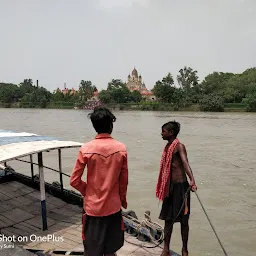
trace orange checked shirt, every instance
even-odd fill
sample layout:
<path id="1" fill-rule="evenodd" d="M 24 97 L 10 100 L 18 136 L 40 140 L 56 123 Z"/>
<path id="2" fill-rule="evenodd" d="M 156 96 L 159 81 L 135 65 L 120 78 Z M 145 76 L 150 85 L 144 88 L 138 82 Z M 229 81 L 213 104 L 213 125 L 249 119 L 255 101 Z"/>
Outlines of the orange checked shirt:
<path id="1" fill-rule="evenodd" d="M 114 139 L 108 134 L 98 134 L 93 140 L 81 146 L 70 180 L 70 185 L 79 191 L 84 198 L 84 209 L 87 215 L 92 216 L 107 216 L 120 211 L 121 207 L 127 208 L 127 203 L 126 198 L 128 182 L 128 166 L 126 145 Z M 87 182 L 81 180 L 85 167 L 87 165 Z"/>

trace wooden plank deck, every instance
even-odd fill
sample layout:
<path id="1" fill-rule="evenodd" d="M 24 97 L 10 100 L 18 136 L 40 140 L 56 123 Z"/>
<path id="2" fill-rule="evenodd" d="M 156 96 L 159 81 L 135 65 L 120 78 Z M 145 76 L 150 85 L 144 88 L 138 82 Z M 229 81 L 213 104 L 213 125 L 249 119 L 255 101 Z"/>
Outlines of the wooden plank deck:
<path id="1" fill-rule="evenodd" d="M 16 242 L 16 246 L 20 246 L 27 249 L 50 251 L 63 251 L 63 256 L 68 252 L 83 252 L 82 238 L 81 233 L 82 227 L 81 223 L 82 209 L 78 206 L 68 204 L 59 199 L 48 194 L 46 196 L 48 231 L 42 231 L 41 228 L 42 222 L 40 208 L 40 192 L 15 181 L 0 184 L 0 201 L 1 205 L 0 212 L 0 233 L 9 236 L 13 236 L 20 239 L 23 237 L 28 240 Z M 124 246 L 117 252 L 118 256 L 125 256 L 130 255 L 137 256 L 160 255 L 162 250 L 161 248 L 148 249 L 139 247 L 143 243 L 142 242 L 126 233 Z M 137 244 L 138 246 L 130 244 L 128 243 L 131 242 Z M 153 244 L 144 244 L 147 246 L 153 246 Z M 173 254 L 173 256 L 178 256 L 177 254 Z M 48 234 L 51 236 L 47 238 Z"/>

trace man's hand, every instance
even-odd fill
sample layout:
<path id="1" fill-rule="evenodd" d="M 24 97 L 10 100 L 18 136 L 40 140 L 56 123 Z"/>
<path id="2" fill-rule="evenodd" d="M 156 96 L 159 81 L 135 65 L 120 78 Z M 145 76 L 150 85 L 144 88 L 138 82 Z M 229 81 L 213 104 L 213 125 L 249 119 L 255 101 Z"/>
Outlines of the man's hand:
<path id="1" fill-rule="evenodd" d="M 197 190 L 197 186 L 195 185 L 194 184 L 191 188 L 191 191 L 195 192 Z"/>
<path id="2" fill-rule="evenodd" d="M 190 182 L 190 188 L 192 192 L 195 192 L 197 189 L 197 187 L 194 180 Z"/>

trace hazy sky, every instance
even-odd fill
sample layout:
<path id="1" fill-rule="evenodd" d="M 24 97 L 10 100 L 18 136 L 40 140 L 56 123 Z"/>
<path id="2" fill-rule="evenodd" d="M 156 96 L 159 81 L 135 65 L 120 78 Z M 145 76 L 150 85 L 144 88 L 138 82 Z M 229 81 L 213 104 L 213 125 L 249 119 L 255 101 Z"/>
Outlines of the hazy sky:
<path id="1" fill-rule="evenodd" d="M 91 80 L 99 89 L 106 88 L 108 82 L 113 78 L 119 78 L 126 81 L 128 75 L 135 66 L 143 78 L 147 87 L 152 90 L 155 82 L 170 72 L 176 77 L 179 69 L 186 65 L 198 70 L 200 79 L 212 71 L 218 71 L 241 72 L 249 67 L 256 66 L 256 0 L 0 0 L 0 81 L 18 83 L 27 78 L 38 79 L 41 85 L 52 91 L 58 86 L 62 88 L 65 82 L 69 88 L 78 88 L 80 80 Z"/>

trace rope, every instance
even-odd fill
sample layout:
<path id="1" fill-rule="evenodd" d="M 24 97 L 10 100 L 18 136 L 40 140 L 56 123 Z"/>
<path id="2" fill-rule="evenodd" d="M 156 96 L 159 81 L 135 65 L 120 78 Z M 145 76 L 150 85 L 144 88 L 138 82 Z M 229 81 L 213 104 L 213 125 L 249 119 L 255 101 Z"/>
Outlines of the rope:
<path id="1" fill-rule="evenodd" d="M 151 221 L 147 219 L 150 219 L 150 215 L 146 213 L 144 215 L 148 217 L 149 218 L 144 218 L 139 224 L 135 224 L 137 230 L 142 231 L 142 228 L 146 226 L 147 227 L 154 229 L 158 231 L 161 231 L 161 235 L 159 239 L 156 240 L 156 242 L 162 242 L 164 238 L 163 235 L 163 231 L 162 233 L 163 227 L 161 225 L 155 222 L 151 222 Z M 131 216 L 129 216 L 129 220 L 131 220 L 136 223 L 138 223 L 138 220 Z M 151 240 L 155 240 L 155 239 L 151 234 L 149 231 L 149 235 Z M 132 243 L 130 242 L 126 241 L 129 243 Z M 123 216 L 126 217 L 127 219 L 127 216 Z M 140 246 L 137 244 L 136 244 L 136 245 Z"/>
<path id="2" fill-rule="evenodd" d="M 212 224 L 210 219 L 200 199 L 196 191 L 195 192 L 195 193 L 200 204 L 207 218 L 209 223 L 210 223 L 212 229 L 215 234 L 216 237 L 222 249 L 225 256 L 229 256 L 228 255 L 218 236 L 213 225 Z"/>
<path id="3" fill-rule="evenodd" d="M 229 256 L 228 255 L 217 234 L 213 225 L 212 224 L 210 219 L 202 203 L 196 191 L 195 192 L 195 193 L 200 204 L 207 218 L 216 237 L 222 249 L 225 256 Z M 170 233 L 172 229 L 170 229 L 165 236 L 161 235 L 160 239 L 157 240 L 157 244 L 153 246 L 146 246 L 142 244 L 138 244 L 128 241 L 125 239 L 126 242 L 139 247 L 146 248 L 154 248 L 159 247 Z M 159 229 L 157 230 L 163 229 L 162 226 L 157 223 L 152 223 L 144 219 L 141 223 L 144 223 L 149 226 L 153 228 L 157 228 L 154 225 L 158 226 Z M 185 194 L 185 198 L 184 199 L 181 207 L 177 215 L 172 224 L 173 225 L 180 214 L 184 206 L 186 199 L 186 197 L 190 189 L 190 187 L 189 187 Z M 143 225 L 141 224 L 137 226 L 139 227 Z M 137 221 L 139 221 L 135 219 L 131 217 L 131 218 Z M 150 216 L 147 214 L 146 213 L 144 214 L 149 216 L 148 217 Z M 151 237 L 152 240 L 155 238 Z M 155 243 L 154 241 L 153 243 Z"/>
<path id="4" fill-rule="evenodd" d="M 130 242 L 125 239 L 126 242 L 139 247 L 152 249 L 160 246 L 166 238 L 170 233 L 172 230 L 171 228 L 167 233 L 163 238 L 164 239 L 158 240 L 157 239 L 157 243 L 153 246 L 146 246 L 142 244 L 138 244 L 131 242 Z M 182 205 L 177 215 L 171 225 L 171 226 L 173 225 L 180 214 L 184 206 L 186 201 L 186 197 L 189 191 L 190 191 L 190 187 L 189 187 L 186 192 L 184 198 Z M 156 223 L 156 224 L 160 226 L 160 225 Z M 153 243 L 155 243 L 154 241 Z"/>

